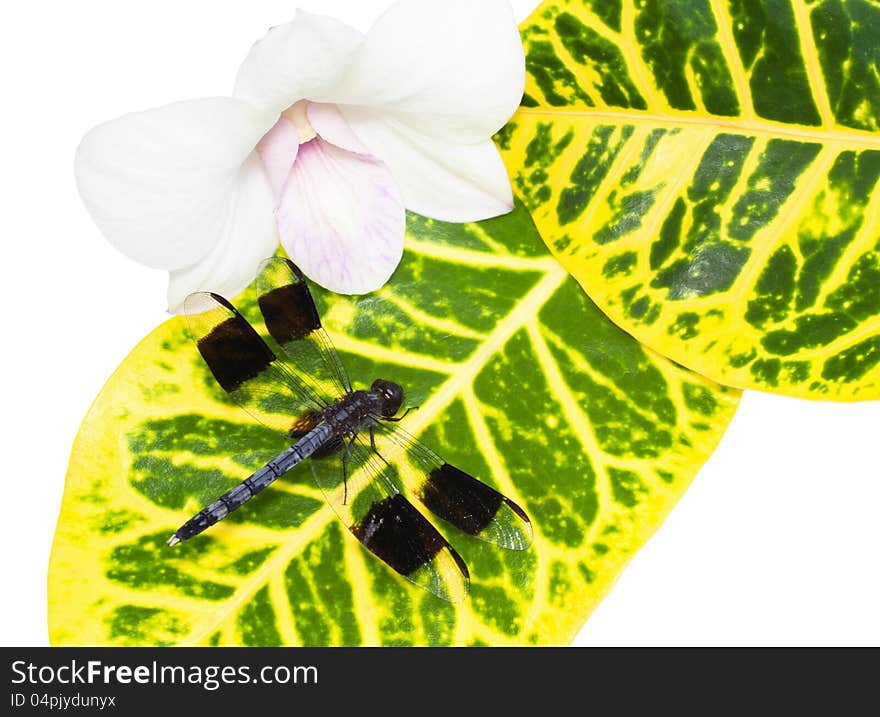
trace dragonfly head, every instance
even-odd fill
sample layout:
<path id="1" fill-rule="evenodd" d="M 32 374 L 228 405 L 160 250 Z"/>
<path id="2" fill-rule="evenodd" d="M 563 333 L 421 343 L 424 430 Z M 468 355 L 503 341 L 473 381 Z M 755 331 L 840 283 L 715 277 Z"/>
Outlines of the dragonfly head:
<path id="1" fill-rule="evenodd" d="M 392 417 L 399 411 L 404 399 L 404 393 L 403 389 L 399 384 L 389 381 L 381 379 L 376 379 L 371 386 L 371 391 L 375 394 L 379 396 L 382 402 L 381 409 L 382 415 L 388 417 Z"/>

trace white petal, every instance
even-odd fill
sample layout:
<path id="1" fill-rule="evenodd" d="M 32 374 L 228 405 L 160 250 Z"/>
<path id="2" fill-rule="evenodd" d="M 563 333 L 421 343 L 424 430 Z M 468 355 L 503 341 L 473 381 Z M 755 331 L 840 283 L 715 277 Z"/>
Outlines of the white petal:
<path id="1" fill-rule="evenodd" d="M 371 156 L 352 153 L 331 144 L 319 136 L 300 146 L 298 157 L 286 185 L 282 202 L 276 212 L 281 242 L 291 259 L 298 264 L 308 277 L 325 287 L 338 293 L 361 294 L 378 289 L 388 280 L 401 259 L 405 226 L 405 211 L 394 181 L 385 165 Z"/>
<path id="2" fill-rule="evenodd" d="M 362 46 L 352 59 L 351 68 L 340 85 L 325 96 L 310 94 L 309 99 L 379 109 L 424 134 L 451 142 L 471 144 L 487 139 L 505 124 L 520 104 L 525 82 L 524 55 L 520 37 L 511 8 L 506 0 L 402 0 L 393 5 L 370 29 Z"/>
<path id="3" fill-rule="evenodd" d="M 453 144 L 425 137 L 399 122 L 376 116 L 373 112 L 359 108 L 341 107 L 343 114 L 351 127 L 372 153 L 388 165 L 401 192 L 407 209 L 422 215 L 445 221 L 456 222 L 477 221 L 510 212 L 514 205 L 508 174 L 497 149 L 490 139 L 474 145 Z"/>
<path id="4" fill-rule="evenodd" d="M 254 278 L 262 260 L 273 255 L 278 245 L 273 209 L 274 201 L 266 174 L 259 158 L 254 151 L 242 166 L 237 177 L 234 195 L 226 210 L 224 218 L 224 230 L 218 241 L 208 254 L 193 265 L 171 272 L 168 291 L 169 312 L 179 312 L 187 294 L 201 290 L 212 291 L 231 298 L 246 287 Z"/>
<path id="5" fill-rule="evenodd" d="M 75 173 L 80 194 L 93 219 L 110 242 L 129 257 L 155 268 L 175 269 L 191 265 L 210 251 L 226 230 L 230 204 L 234 203 L 240 167 L 275 119 L 234 98 L 210 98 L 173 104 L 153 110 L 127 115 L 94 128 L 83 138 L 75 157 Z"/>
<path id="6" fill-rule="evenodd" d="M 363 41 L 363 34 L 335 19 L 299 10 L 293 21 L 270 29 L 264 38 L 255 43 L 239 70 L 233 94 L 278 115 L 299 100 L 323 94 L 335 87 L 348 69 L 351 56 Z"/>

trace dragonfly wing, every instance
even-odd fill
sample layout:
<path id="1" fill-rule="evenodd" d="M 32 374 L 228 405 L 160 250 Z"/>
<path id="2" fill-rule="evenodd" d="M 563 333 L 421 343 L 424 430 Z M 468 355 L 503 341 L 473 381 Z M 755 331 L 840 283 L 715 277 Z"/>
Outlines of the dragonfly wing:
<path id="1" fill-rule="evenodd" d="M 406 489 L 435 515 L 473 536 L 508 549 L 521 550 L 528 548 L 532 541 L 532 526 L 527 514 L 518 504 L 495 489 L 445 461 L 430 449 L 395 424 L 379 421 L 372 431 L 377 452 L 396 468 Z"/>
<path id="2" fill-rule="evenodd" d="M 327 405 L 327 398 L 303 381 L 295 370 L 275 354 L 250 324 L 227 299 L 214 293 L 198 292 L 187 297 L 184 306 L 191 336 L 214 377 L 227 394 L 258 421 L 289 438 L 303 435 L 318 423 L 320 411 Z"/>
<path id="3" fill-rule="evenodd" d="M 441 598 L 453 602 L 464 601 L 469 589 L 469 575 L 466 564 L 455 550 L 427 519 L 400 493 L 394 482 L 394 470 L 372 452 L 361 436 L 347 440 L 340 453 L 347 479 L 343 482 L 343 472 L 337 462 L 324 460 L 310 461 L 317 482 L 340 519 L 367 549 L 408 580 Z"/>
<path id="4" fill-rule="evenodd" d="M 352 391 L 351 383 L 340 358 L 322 325 L 314 301 L 302 272 L 289 260 L 278 256 L 263 261 L 256 282 L 259 306 L 269 333 L 300 372 L 323 394 L 339 397 Z"/>

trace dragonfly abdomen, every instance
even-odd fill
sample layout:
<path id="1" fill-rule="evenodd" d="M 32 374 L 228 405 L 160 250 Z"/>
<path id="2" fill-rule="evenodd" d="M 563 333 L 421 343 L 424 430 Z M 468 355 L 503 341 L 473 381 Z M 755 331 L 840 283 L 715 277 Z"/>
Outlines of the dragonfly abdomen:
<path id="1" fill-rule="evenodd" d="M 220 521 L 265 488 L 334 438 L 334 429 L 326 423 L 321 423 L 289 448 L 195 515 L 175 532 L 167 542 L 169 547 L 198 534 Z"/>

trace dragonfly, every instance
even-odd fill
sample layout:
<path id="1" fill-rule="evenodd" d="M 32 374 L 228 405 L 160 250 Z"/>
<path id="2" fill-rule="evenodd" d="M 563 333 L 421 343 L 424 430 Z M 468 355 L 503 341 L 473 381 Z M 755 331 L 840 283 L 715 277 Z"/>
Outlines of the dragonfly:
<path id="1" fill-rule="evenodd" d="M 196 292 L 183 302 L 189 330 L 204 361 L 223 390 L 252 417 L 287 440 L 292 445 L 184 523 L 167 541 L 170 547 L 199 534 L 229 515 L 307 458 L 319 488 L 343 524 L 364 547 L 400 575 L 446 601 L 461 602 L 468 594 L 470 577 L 466 562 L 430 521 L 407 499 L 409 495 L 435 516 L 467 534 L 510 550 L 526 550 L 532 542 L 532 525 L 525 511 L 507 496 L 446 461 L 398 425 L 412 408 L 400 413 L 406 397 L 402 385 L 377 377 L 368 389 L 354 389 L 342 361 L 325 330 L 303 273 L 293 262 L 280 256 L 264 260 L 255 281 L 257 301 L 267 333 L 262 336 L 230 301 L 215 292 Z"/>

